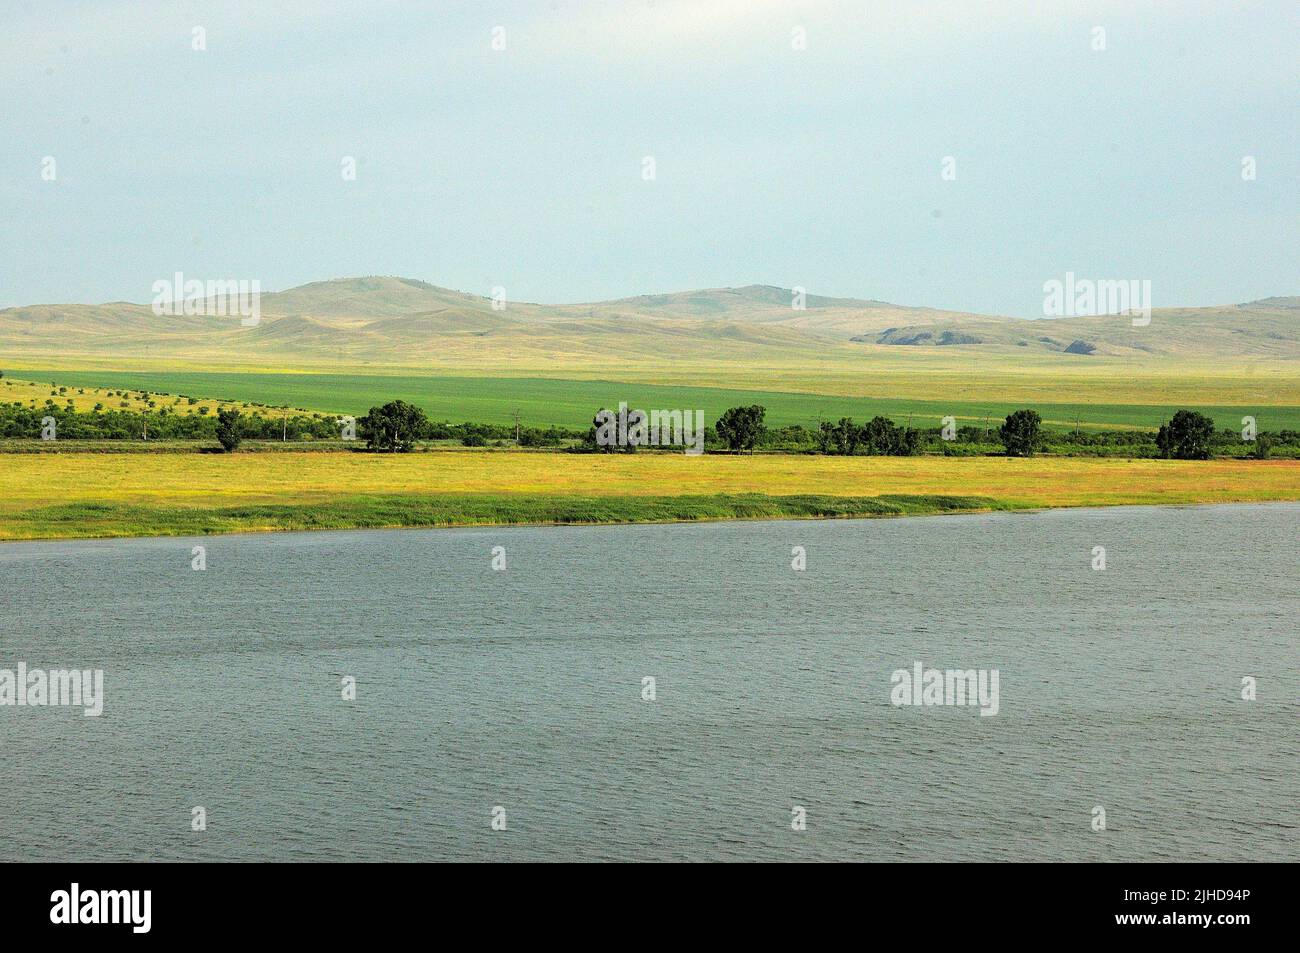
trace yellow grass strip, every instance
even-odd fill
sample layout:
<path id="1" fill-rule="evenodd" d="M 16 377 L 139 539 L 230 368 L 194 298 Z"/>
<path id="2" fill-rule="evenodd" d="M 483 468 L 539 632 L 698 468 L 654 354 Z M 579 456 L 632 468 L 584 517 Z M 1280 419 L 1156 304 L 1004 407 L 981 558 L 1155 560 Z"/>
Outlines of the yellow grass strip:
<path id="1" fill-rule="evenodd" d="M 349 494 L 522 493 L 582 496 L 732 494 L 876 496 L 884 494 L 948 494 L 989 497 L 1017 505 L 1060 506 L 1300 500 L 1300 461 L 1213 460 L 1208 462 L 1082 458 L 1008 458 L 752 456 L 656 454 L 604 455 L 483 451 L 375 455 L 358 453 L 292 452 L 272 454 L 104 454 L 80 452 L 0 455 L 0 537 L 10 515 L 39 506 L 77 502 L 154 503 L 205 508 L 256 502 L 297 503 Z"/>

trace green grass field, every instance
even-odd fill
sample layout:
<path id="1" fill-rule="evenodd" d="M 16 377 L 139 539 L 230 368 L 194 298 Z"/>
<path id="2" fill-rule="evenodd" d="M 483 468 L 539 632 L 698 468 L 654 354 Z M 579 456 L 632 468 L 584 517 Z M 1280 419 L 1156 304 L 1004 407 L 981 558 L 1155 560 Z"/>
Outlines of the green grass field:
<path id="1" fill-rule="evenodd" d="M 597 409 L 623 401 L 643 409 L 703 409 L 710 424 L 729 406 L 758 402 L 766 407 L 768 425 L 816 425 L 819 419 L 835 420 L 846 415 L 863 422 L 878 414 L 918 426 L 938 426 L 941 417 L 951 414 L 961 423 L 993 422 L 1024 405 L 1038 410 L 1048 426 L 1062 429 L 1076 426 L 1153 429 L 1183 406 L 1212 416 L 1220 428 L 1239 429 L 1243 415 L 1254 415 L 1261 430 L 1300 429 L 1300 406 L 1022 402 L 828 396 L 777 391 L 517 377 L 208 372 L 143 372 L 24 370 L 13 374 L 26 380 L 53 381 L 72 387 L 113 387 L 360 415 L 372 406 L 398 397 L 421 406 L 433 420 L 507 423 L 517 408 L 524 425 L 586 427 Z"/>

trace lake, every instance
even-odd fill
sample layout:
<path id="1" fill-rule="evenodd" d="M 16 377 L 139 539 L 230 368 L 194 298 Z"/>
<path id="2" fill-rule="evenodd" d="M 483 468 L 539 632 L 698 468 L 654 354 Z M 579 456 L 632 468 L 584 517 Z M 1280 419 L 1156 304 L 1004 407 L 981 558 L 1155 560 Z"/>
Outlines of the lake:
<path id="1" fill-rule="evenodd" d="M 0 860 L 1300 860 L 1300 736 L 1297 732 L 1300 504 L 1172 508 L 1123 508 L 881 520 L 367 531 L 0 544 L 0 669 L 103 669 L 103 715 L 68 707 L 0 706 Z M 997 715 L 970 705 L 893 705 L 893 672 L 925 668 L 998 671 Z M 205 546 L 206 570 L 192 569 L 194 545 Z M 806 551 L 806 570 L 792 569 L 792 547 Z M 196 806 L 205 809 L 206 830 L 191 829 Z M 493 569 L 494 547 L 504 547 L 505 570 Z M 1097 547 L 1105 547 L 1106 569 L 1092 569 Z M 1255 700 L 1242 699 L 1246 676 L 1255 680 Z"/>

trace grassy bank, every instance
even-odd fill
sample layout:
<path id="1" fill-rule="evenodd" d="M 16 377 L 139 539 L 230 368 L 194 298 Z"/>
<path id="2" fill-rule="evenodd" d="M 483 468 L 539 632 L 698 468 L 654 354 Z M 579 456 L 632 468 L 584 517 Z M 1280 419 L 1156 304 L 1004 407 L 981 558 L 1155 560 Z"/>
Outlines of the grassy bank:
<path id="1" fill-rule="evenodd" d="M 881 517 L 969 512 L 1007 508 L 994 501 L 974 497 L 893 495 L 872 497 L 730 495 L 575 497 L 526 494 L 513 496 L 484 494 L 400 495 L 352 495 L 310 503 L 294 502 L 199 508 L 185 505 L 84 502 L 37 507 L 5 521 L 4 534 L 11 539 L 70 538 L 129 536 L 201 535 L 228 532 L 530 524 L 601 524 L 761 519 Z"/>
<path id="2" fill-rule="evenodd" d="M 441 452 L 393 455 L 297 452 L 248 454 L 130 454 L 70 453 L 5 455 L 0 473 L 0 539 L 141 535 L 281 529 L 534 523 L 620 522 L 703 519 L 897 515 L 1033 507 L 1300 500 L 1300 462 L 1237 460 L 1187 461 L 1090 458 L 1009 458 L 749 456 L 644 454 L 590 455 L 514 452 Z"/>

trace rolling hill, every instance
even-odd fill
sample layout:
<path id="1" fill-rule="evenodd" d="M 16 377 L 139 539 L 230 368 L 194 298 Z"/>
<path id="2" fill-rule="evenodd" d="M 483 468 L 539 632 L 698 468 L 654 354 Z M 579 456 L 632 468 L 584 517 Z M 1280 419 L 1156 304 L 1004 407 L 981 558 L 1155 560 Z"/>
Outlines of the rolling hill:
<path id="1" fill-rule="evenodd" d="M 558 357 L 595 361 L 689 354 L 731 360 L 768 360 L 785 355 L 842 359 L 868 356 L 873 346 L 959 352 L 969 357 L 985 352 L 1038 352 L 1084 358 L 1096 356 L 1300 359 L 1300 297 L 1282 297 L 1223 307 L 1156 309 L 1147 327 L 1135 328 L 1124 315 L 1029 320 L 901 306 L 880 301 L 806 295 L 802 308 L 792 307 L 793 291 L 769 286 L 699 290 L 569 305 L 509 302 L 499 311 L 490 299 L 403 278 L 371 277 L 316 282 L 261 297 L 261 323 L 249 328 L 230 316 L 156 316 L 148 305 L 117 302 L 100 305 L 36 305 L 0 310 L 0 347 L 12 357 L 49 354 L 192 359 L 262 363 L 353 361 L 404 366 L 486 358 L 546 362 Z"/>
<path id="2" fill-rule="evenodd" d="M 157 316 L 146 303 L 35 305 L 0 310 L 0 369 L 21 380 L 27 368 L 47 382 L 58 371 L 95 371 L 95 382 L 111 386 L 121 373 L 387 375 L 453 378 L 597 381 L 907 401 L 941 401 L 964 407 L 988 404 L 1070 405 L 1300 407 L 1300 298 L 1283 297 L 1221 307 L 1154 310 L 1150 325 L 1136 329 L 1125 316 L 1030 320 L 896 305 L 878 300 L 806 296 L 803 309 L 794 309 L 791 290 L 762 285 L 698 290 L 565 305 L 509 302 L 499 311 L 490 299 L 406 278 L 368 277 L 320 281 L 261 296 L 261 321 L 251 328 L 231 316 Z M 240 388 L 202 396 L 248 396 L 261 390 Z"/>
<path id="3" fill-rule="evenodd" d="M 1204 308 L 1153 309 L 1150 325 L 1134 327 L 1131 320 L 1120 316 L 1073 317 L 1037 321 L 975 320 L 904 325 L 852 338 L 856 342 L 900 346 L 946 347 L 953 346 L 992 349 L 1026 348 L 1081 355 L 1189 355 L 1213 357 L 1253 356 L 1290 360 L 1300 355 L 1300 297 L 1276 297 L 1239 305 Z"/>

